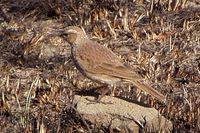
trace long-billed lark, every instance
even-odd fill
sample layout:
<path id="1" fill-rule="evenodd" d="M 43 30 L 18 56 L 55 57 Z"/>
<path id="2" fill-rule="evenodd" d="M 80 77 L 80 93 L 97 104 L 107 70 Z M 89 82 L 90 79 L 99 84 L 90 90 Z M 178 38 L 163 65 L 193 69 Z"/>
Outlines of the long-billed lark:
<path id="1" fill-rule="evenodd" d="M 153 88 L 148 85 L 144 84 L 142 81 L 143 78 L 134 71 L 129 67 L 123 64 L 120 58 L 109 49 L 108 48 L 101 45 L 96 42 L 89 39 L 86 34 L 81 28 L 74 26 L 69 26 L 61 33 L 63 38 L 71 45 L 71 52 L 74 63 L 77 69 L 84 75 L 90 79 L 94 81 L 100 82 L 105 84 L 112 85 L 116 84 L 117 82 L 124 81 L 128 81 L 134 84 L 139 89 L 145 92 L 158 99 L 163 101 L 165 97 L 160 93 Z"/>

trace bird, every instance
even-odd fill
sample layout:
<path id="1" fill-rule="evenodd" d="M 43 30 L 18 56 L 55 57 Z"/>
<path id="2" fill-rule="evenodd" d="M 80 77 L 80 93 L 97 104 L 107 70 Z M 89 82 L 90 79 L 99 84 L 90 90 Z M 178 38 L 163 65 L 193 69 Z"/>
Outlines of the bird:
<path id="1" fill-rule="evenodd" d="M 111 50 L 105 46 L 102 45 L 97 42 L 90 39 L 84 31 L 80 27 L 76 26 L 69 26 L 65 28 L 60 33 L 60 34 L 66 42 L 67 41 L 71 46 L 71 56 L 76 68 L 86 77 L 90 79 L 95 82 L 100 82 L 98 83 L 106 84 L 112 86 L 118 83 L 118 82 L 127 81 L 131 83 L 139 89 L 145 92 L 159 100 L 163 101 L 165 100 L 165 96 L 161 93 L 156 90 L 149 85 L 142 82 L 145 79 L 141 76 L 130 67 L 125 64 L 120 57 L 119 57 Z"/>

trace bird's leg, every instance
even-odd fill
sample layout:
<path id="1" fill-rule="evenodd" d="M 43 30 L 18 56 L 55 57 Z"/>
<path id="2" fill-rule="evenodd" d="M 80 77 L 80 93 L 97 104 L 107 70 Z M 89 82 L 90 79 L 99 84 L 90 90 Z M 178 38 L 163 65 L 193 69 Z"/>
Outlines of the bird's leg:
<path id="1" fill-rule="evenodd" d="M 98 94 L 99 93 L 101 94 L 99 95 L 98 96 L 95 100 L 86 99 L 92 102 L 91 104 L 94 103 L 98 103 L 109 104 L 113 104 L 109 102 L 103 102 L 101 99 L 110 91 L 110 87 L 108 85 L 104 85 L 102 86 L 97 89 Z"/>
<path id="2" fill-rule="evenodd" d="M 116 84 L 113 84 L 110 86 L 111 90 L 111 96 L 115 96 Z"/>
<path id="3" fill-rule="evenodd" d="M 103 85 L 102 87 L 97 90 L 100 94 L 97 99 L 98 102 L 100 102 L 103 97 L 110 91 L 110 89 L 108 85 Z"/>

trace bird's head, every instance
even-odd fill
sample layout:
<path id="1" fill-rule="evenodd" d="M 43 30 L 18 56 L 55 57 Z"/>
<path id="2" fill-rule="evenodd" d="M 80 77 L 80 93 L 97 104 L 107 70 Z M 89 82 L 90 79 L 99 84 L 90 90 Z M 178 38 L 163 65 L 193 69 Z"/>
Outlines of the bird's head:
<path id="1" fill-rule="evenodd" d="M 70 27 L 66 27 L 61 34 L 61 35 L 64 39 L 65 40 L 72 45 L 80 42 L 85 38 L 87 38 L 87 36 L 85 32 L 80 28 L 76 26 L 68 26 Z"/>

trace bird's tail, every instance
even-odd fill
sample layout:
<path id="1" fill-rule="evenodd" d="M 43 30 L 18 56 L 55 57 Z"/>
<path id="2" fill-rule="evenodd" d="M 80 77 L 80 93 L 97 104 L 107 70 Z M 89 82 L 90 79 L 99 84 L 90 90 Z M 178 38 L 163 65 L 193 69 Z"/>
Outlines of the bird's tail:
<path id="1" fill-rule="evenodd" d="M 149 94 L 154 97 L 158 99 L 159 100 L 164 101 L 165 100 L 165 96 L 153 88 L 138 81 L 132 81 L 135 86 L 136 86 L 141 90 L 148 93 Z"/>

